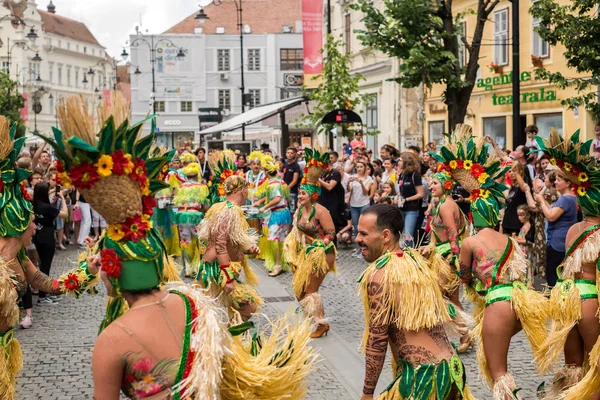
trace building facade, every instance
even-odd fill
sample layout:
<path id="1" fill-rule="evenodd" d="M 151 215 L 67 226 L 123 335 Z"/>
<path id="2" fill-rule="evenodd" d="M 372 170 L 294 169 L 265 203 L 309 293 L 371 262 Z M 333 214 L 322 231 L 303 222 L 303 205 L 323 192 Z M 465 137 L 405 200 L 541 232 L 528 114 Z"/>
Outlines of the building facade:
<path id="1" fill-rule="evenodd" d="M 423 146 L 422 127 L 422 92 L 420 88 L 407 89 L 395 82 L 388 80 L 398 76 L 400 61 L 370 48 L 365 48 L 355 35 L 355 30 L 364 28 L 361 12 L 352 10 L 348 7 L 349 1 L 345 0 L 331 1 L 331 32 L 337 38 L 341 38 L 344 44 L 344 52 L 350 56 L 350 65 L 352 73 L 361 73 L 366 80 L 360 82 L 360 93 L 369 94 L 369 103 L 363 106 L 359 111 L 366 131 L 371 132 L 378 131 L 379 135 L 368 135 L 365 139 L 368 146 L 378 155 L 378 148 L 386 144 L 393 144 L 402 150 L 412 145 Z M 375 6 L 383 6 L 383 0 L 374 0 Z"/>
<path id="2" fill-rule="evenodd" d="M 563 56 L 565 49 L 560 45 L 553 47 L 544 42 L 535 31 L 539 22 L 528 13 L 533 1 L 522 1 L 519 8 L 520 24 L 520 96 L 521 106 L 520 125 L 523 130 L 528 125 L 538 125 L 540 135 L 547 136 L 551 128 L 555 128 L 561 133 L 569 135 L 579 128 L 584 138 L 593 138 L 594 123 L 589 113 L 582 108 L 568 110 L 561 105 L 561 100 L 577 95 L 573 89 L 561 89 L 542 81 L 536 79 L 534 63 L 540 63 L 551 72 L 560 71 L 564 73 L 569 69 Z M 502 0 L 495 8 L 485 28 L 480 55 L 478 78 L 470 100 L 465 123 L 473 127 L 474 132 L 479 135 L 492 136 L 502 148 L 515 149 L 520 143 L 514 143 L 512 128 L 512 50 L 511 46 L 512 28 L 511 23 L 512 3 L 507 0 Z M 426 95 L 424 110 L 425 114 L 424 135 L 429 141 L 433 140 L 439 143 L 442 139 L 442 133 L 451 130 L 447 121 L 447 110 L 442 98 L 443 88 L 438 85 L 433 87 Z M 476 15 L 466 12 L 463 21 L 463 28 L 469 41 L 472 40 Z M 477 0 L 462 0 L 453 2 L 453 12 L 457 14 L 477 7 Z M 571 71 L 566 76 L 575 76 L 577 72 Z M 560 3 L 566 3 L 566 0 L 556 0 Z"/>
<path id="3" fill-rule="evenodd" d="M 241 70 L 241 52 L 239 32 L 236 21 L 236 11 L 234 2 L 223 2 L 221 6 L 209 5 L 203 9 L 210 18 L 202 26 L 195 18 L 196 12 L 161 35 L 132 35 L 130 39 L 131 65 L 139 67 L 139 73 L 131 66 L 131 93 L 133 119 L 140 119 L 156 107 L 159 144 L 168 147 L 175 147 L 179 142 L 193 140 L 197 146 L 200 138 L 196 135 L 200 130 L 216 123 L 215 112 L 221 114 L 220 119 L 225 120 L 242 113 Z M 244 2 L 243 26 L 244 32 L 243 60 L 246 110 L 300 94 L 303 80 L 303 63 L 300 0 L 294 0 L 283 2 L 275 0 L 248 0 Z M 276 119 L 246 127 L 246 139 L 258 143 L 271 140 L 278 127 Z M 230 139 L 242 139 L 239 130 L 222 135 Z M 269 9 L 269 18 L 265 19 L 263 14 L 265 9 Z M 186 57 L 176 57 L 181 48 Z M 213 139 L 222 137 L 216 134 Z M 154 105 L 152 99 L 154 91 Z"/>
<path id="4" fill-rule="evenodd" d="M 34 0 L 23 0 L 19 2 L 7 0 L 1 3 L 0 12 L 0 38 L 4 45 L 0 53 L 0 61 L 3 70 L 10 74 L 10 78 L 19 82 L 19 91 L 27 98 L 26 106 L 21 113 L 28 126 L 28 131 L 36 130 L 46 135 L 51 135 L 51 127 L 57 125 L 55 106 L 61 99 L 74 95 L 82 94 L 90 110 L 94 110 L 99 103 L 116 84 L 114 68 L 103 47 L 84 24 L 59 15 L 51 0 L 46 10 L 39 9 Z M 28 40 L 27 35 L 33 29 L 37 36 L 35 41 Z M 36 61 L 36 54 L 40 57 L 42 61 Z"/>

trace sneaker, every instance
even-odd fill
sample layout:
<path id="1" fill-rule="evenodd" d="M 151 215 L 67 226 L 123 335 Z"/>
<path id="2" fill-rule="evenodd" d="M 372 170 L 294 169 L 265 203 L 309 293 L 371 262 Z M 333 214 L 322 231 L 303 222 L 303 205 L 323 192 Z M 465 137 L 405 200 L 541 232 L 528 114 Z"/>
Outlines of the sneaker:
<path id="1" fill-rule="evenodd" d="M 21 321 L 20 323 L 20 327 L 23 329 L 28 329 L 32 327 L 32 319 L 34 319 L 30 316 L 25 316 Z"/>
<path id="2" fill-rule="evenodd" d="M 38 304 L 45 305 L 54 305 L 58 303 L 53 302 L 50 298 L 46 297 L 38 300 Z"/>
<path id="3" fill-rule="evenodd" d="M 54 302 L 57 302 L 61 300 L 61 297 L 56 295 L 48 295 L 47 298 L 48 298 Z"/>
<path id="4" fill-rule="evenodd" d="M 65 251 L 63 250 L 67 250 L 65 246 L 62 244 L 61 243 L 58 247 L 59 249 Z"/>

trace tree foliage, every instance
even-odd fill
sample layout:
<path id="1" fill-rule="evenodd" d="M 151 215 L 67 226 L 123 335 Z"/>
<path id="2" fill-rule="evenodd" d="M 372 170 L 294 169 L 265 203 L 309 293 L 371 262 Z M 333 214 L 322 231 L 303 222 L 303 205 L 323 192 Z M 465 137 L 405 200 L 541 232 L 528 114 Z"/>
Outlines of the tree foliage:
<path id="1" fill-rule="evenodd" d="M 481 43 L 484 28 L 489 16 L 500 0 L 477 0 L 476 9 L 467 11 L 477 16 L 471 40 L 463 31 L 461 23 L 466 13 L 453 13 L 451 0 L 382 0 L 383 7 L 376 6 L 372 0 L 355 0 L 350 8 L 363 12 L 365 29 L 356 31 L 363 45 L 380 51 L 401 60 L 399 75 L 395 80 L 406 87 L 413 88 L 422 84 L 429 88 L 436 84 L 445 84 L 444 101 L 448 108 L 449 127 L 453 129 L 456 124 L 464 122 L 470 97 L 476 81 Z M 464 45 L 466 62 L 462 69 L 459 62 L 461 43 Z"/>
<path id="2" fill-rule="evenodd" d="M 17 122 L 18 124 L 16 137 L 21 137 L 25 134 L 26 128 L 24 121 L 21 118 L 20 110 L 24 107 L 25 101 L 18 89 L 18 82 L 12 81 L 5 72 L 0 72 L 0 115 L 4 116 L 12 123 Z"/>
<path id="3" fill-rule="evenodd" d="M 359 83 L 365 78 L 359 73 L 351 73 L 349 67 L 350 63 L 348 55 L 340 53 L 342 42 L 329 34 L 325 46 L 321 51 L 324 56 L 324 73 L 313 78 L 314 80 L 319 81 L 319 85 L 313 89 L 304 88 L 304 93 L 314 104 L 310 114 L 301 115 L 298 122 L 298 126 L 306 128 L 317 129 L 318 133 L 327 133 L 335 126 L 321 124 L 322 118 L 328 113 L 336 109 L 345 109 L 350 110 L 357 109 L 360 105 L 368 102 L 369 94 L 359 94 Z M 342 132 L 344 136 L 349 136 L 348 124 L 342 124 Z"/>
<path id="4" fill-rule="evenodd" d="M 600 83 L 600 31 L 600 16 L 598 12 L 599 4 L 597 0 L 577 0 L 561 6 L 552 0 L 540 0 L 532 5 L 530 12 L 535 17 L 540 19 L 538 30 L 541 37 L 553 46 L 561 44 L 567 49 L 563 54 L 568 66 L 583 76 L 576 78 L 566 76 L 561 72 L 551 72 L 544 68 L 536 68 L 536 78 L 545 79 L 562 89 L 573 88 L 578 92 L 577 96 L 561 100 L 562 104 L 570 109 L 583 105 L 592 115 L 596 121 L 600 121 L 600 106 L 597 93 L 597 87 Z"/>

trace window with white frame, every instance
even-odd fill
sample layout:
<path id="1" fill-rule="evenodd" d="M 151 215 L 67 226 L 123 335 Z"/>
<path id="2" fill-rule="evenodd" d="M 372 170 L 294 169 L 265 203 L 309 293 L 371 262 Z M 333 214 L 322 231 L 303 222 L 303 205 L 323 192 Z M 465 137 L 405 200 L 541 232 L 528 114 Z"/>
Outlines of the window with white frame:
<path id="1" fill-rule="evenodd" d="M 67 66 L 66 76 L 67 86 L 69 86 L 70 87 L 72 82 L 71 81 L 71 66 Z"/>
<path id="2" fill-rule="evenodd" d="M 260 53 L 260 49 L 248 49 L 248 71 L 260 71 L 261 66 Z"/>
<path id="3" fill-rule="evenodd" d="M 541 20 L 539 18 L 533 17 L 532 26 L 533 24 L 532 37 L 532 45 L 533 43 L 532 53 L 534 56 L 541 57 L 549 57 L 549 45 L 547 41 L 543 40 L 537 31 L 541 24 Z M 535 3 L 537 0 L 532 2 Z"/>
<path id="4" fill-rule="evenodd" d="M 157 101 L 156 100 L 155 105 L 156 112 L 165 112 L 165 102 L 163 101 Z"/>
<path id="5" fill-rule="evenodd" d="M 80 68 L 76 68 L 75 71 L 75 86 L 77 89 L 80 85 Z"/>
<path id="6" fill-rule="evenodd" d="M 225 110 L 231 110 L 231 90 L 227 89 L 222 89 L 218 90 L 218 101 L 219 107 Z"/>
<path id="7" fill-rule="evenodd" d="M 434 142 L 440 145 L 443 143 L 443 135 L 445 131 L 445 121 L 431 121 L 427 124 L 429 125 L 428 134 L 429 132 L 428 139 L 429 142 Z"/>
<path id="8" fill-rule="evenodd" d="M 54 109 L 54 96 L 49 96 L 48 99 L 48 113 L 50 114 L 54 114 L 55 110 Z"/>
<path id="9" fill-rule="evenodd" d="M 228 49 L 218 49 L 217 52 L 217 70 L 220 71 L 230 71 L 230 50 Z"/>
<path id="10" fill-rule="evenodd" d="M 550 113 L 546 114 L 538 114 L 534 115 L 534 124 L 538 127 L 539 131 L 539 136 L 546 138 L 548 138 L 552 129 L 556 129 L 558 133 L 562 135 L 563 131 L 563 118 L 562 113 Z"/>
<path id="11" fill-rule="evenodd" d="M 182 101 L 181 104 L 181 112 L 192 112 L 192 101 Z"/>
<path id="12" fill-rule="evenodd" d="M 261 103 L 261 90 L 259 89 L 251 89 L 248 91 L 249 97 L 248 95 L 249 101 L 248 105 L 251 109 L 252 108 L 259 106 Z"/>
<path id="13" fill-rule="evenodd" d="M 501 149 L 506 149 L 506 117 L 502 116 L 498 117 L 483 118 L 483 132 L 484 136 L 488 136 L 492 138 Z M 489 147 L 491 151 L 491 146 L 489 146 Z"/>
<path id="14" fill-rule="evenodd" d="M 49 83 L 52 84 L 54 83 L 54 64 L 53 62 L 49 62 L 48 65 L 48 75 Z"/>
<path id="15" fill-rule="evenodd" d="M 63 68 L 62 64 L 59 64 L 57 70 L 58 81 L 58 85 L 62 85 L 62 72 Z"/>
<path id="16" fill-rule="evenodd" d="M 494 13 L 494 63 L 498 65 L 508 65 L 508 13 L 508 9 L 504 9 Z"/>
<path id="17" fill-rule="evenodd" d="M 377 93 L 372 93 L 367 98 L 365 112 L 366 110 L 366 116 L 365 120 L 367 129 L 369 131 L 378 131 L 378 97 Z"/>

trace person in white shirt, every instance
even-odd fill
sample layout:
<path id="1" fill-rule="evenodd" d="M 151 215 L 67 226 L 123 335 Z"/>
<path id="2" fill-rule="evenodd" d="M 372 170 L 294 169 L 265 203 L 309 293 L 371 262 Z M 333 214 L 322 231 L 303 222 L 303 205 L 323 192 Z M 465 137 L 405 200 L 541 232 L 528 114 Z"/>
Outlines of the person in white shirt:
<path id="1" fill-rule="evenodd" d="M 357 233 L 358 221 L 362 211 L 370 206 L 370 197 L 369 197 L 371 185 L 373 184 L 373 178 L 367 175 L 367 164 L 363 161 L 357 161 L 356 166 L 357 174 L 350 177 L 347 184 L 347 191 L 350 195 L 350 209 L 353 225 L 354 237 Z M 360 248 L 357 247 L 354 256 L 361 258 Z"/>

